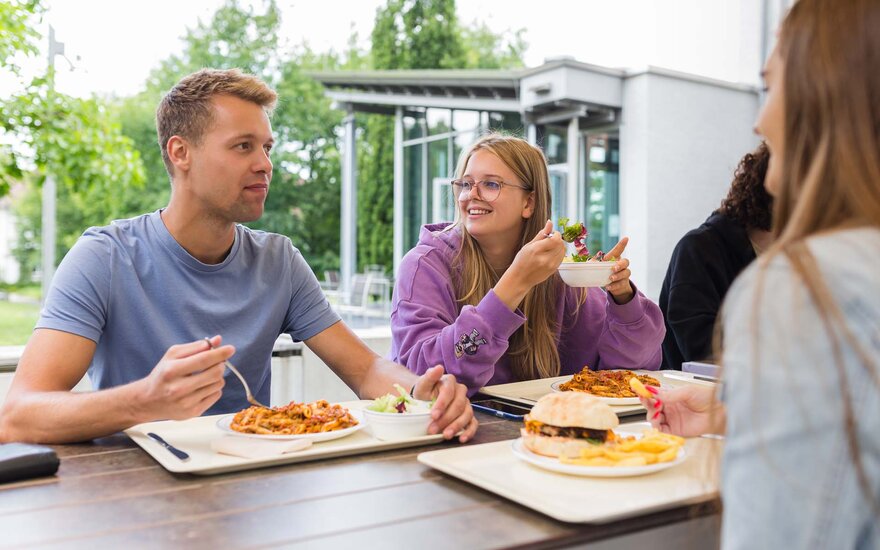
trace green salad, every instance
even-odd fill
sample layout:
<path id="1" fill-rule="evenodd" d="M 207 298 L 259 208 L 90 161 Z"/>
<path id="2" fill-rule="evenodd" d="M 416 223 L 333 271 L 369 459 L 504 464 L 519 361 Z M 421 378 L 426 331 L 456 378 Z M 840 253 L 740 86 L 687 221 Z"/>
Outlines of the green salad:
<path id="1" fill-rule="evenodd" d="M 398 384 L 394 384 L 394 388 L 397 390 L 398 394 L 389 393 L 375 399 L 372 404 L 367 407 L 368 410 L 385 413 L 420 413 L 429 411 L 434 402 L 433 400 L 429 403 L 416 400 L 410 396 L 406 389 Z"/>
<path id="2" fill-rule="evenodd" d="M 561 217 L 558 222 L 562 240 L 566 242 L 574 245 L 576 251 L 569 256 L 563 259 L 567 262 L 576 262 L 599 261 L 612 262 L 617 260 L 617 258 L 606 254 L 600 250 L 594 255 L 589 252 L 586 243 L 586 239 L 589 234 L 583 222 L 576 222 L 569 225 L 570 219 L 566 217 Z"/>

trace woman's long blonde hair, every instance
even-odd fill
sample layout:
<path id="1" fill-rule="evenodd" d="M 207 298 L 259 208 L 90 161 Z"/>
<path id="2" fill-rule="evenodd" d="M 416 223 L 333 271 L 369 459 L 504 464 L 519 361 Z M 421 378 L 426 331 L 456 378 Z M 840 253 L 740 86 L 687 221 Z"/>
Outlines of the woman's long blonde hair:
<path id="1" fill-rule="evenodd" d="M 561 279 L 556 274 L 529 290 L 520 307 L 527 319 L 526 323 L 512 335 L 509 341 L 508 355 L 515 378 L 521 380 L 557 376 L 560 371 L 557 334 L 556 306 Z M 532 216 L 524 220 L 519 238 L 520 248 L 533 239 L 550 218 L 551 200 L 546 159 L 540 149 L 519 138 L 497 134 L 490 134 L 481 138 L 460 156 L 455 177 L 462 177 L 471 156 L 477 151 L 487 151 L 498 157 L 520 180 L 528 192 L 533 194 L 534 206 Z M 454 261 L 460 273 L 454 282 L 459 303 L 466 305 L 477 305 L 494 286 L 499 278 L 484 256 L 479 244 L 467 231 L 457 205 L 455 227 L 461 228 L 462 246 Z M 510 192 L 510 189 L 502 189 L 502 193 Z"/>
<path id="2" fill-rule="evenodd" d="M 792 8 L 782 25 L 778 46 L 784 73 L 784 150 L 773 153 L 781 156 L 782 174 L 773 214 L 774 230 L 777 239 L 761 260 L 752 320 L 756 321 L 766 269 L 773 257 L 784 254 L 820 314 L 831 343 L 844 404 L 844 425 L 851 459 L 855 465 L 860 482 L 876 513 L 880 512 L 876 496 L 868 493 L 870 487 L 860 455 L 855 417 L 850 398 L 850 385 L 842 354 L 843 345 L 855 351 L 862 365 L 865 381 L 880 390 L 877 362 L 854 336 L 820 272 L 817 261 L 804 242 L 810 235 L 857 227 L 880 227 L 880 54 L 880 4 L 875 0 L 799 0 Z M 756 342 L 761 330 L 754 321 L 752 340 Z M 758 368 L 756 351 L 752 363 Z"/>

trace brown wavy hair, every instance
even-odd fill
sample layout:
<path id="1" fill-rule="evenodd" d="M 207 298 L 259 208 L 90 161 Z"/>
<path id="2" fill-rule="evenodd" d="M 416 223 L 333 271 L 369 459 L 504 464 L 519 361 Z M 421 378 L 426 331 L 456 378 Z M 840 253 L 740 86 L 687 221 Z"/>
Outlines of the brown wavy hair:
<path id="1" fill-rule="evenodd" d="M 756 229 L 770 232 L 772 225 L 772 219 L 773 199 L 765 189 L 764 182 L 768 167 L 770 154 L 766 144 L 762 142 L 754 151 L 747 154 L 741 159 L 735 171 L 733 181 L 726 197 L 722 202 L 718 212 L 735 221 L 747 229 Z"/>
<path id="2" fill-rule="evenodd" d="M 560 371 L 557 335 L 556 305 L 561 282 L 557 273 L 528 291 L 520 307 L 526 318 L 525 324 L 511 336 L 507 353 L 515 379 L 522 380 L 558 376 Z M 470 157 L 477 151 L 488 151 L 498 157 L 519 179 L 530 193 L 534 193 L 534 210 L 531 217 L 523 221 L 520 237 L 520 248 L 528 243 L 543 228 L 551 213 L 551 199 L 547 164 L 543 151 L 520 138 L 493 133 L 483 137 L 461 154 L 456 171 L 456 178 L 463 175 Z M 454 261 L 460 273 L 455 282 L 458 303 L 476 306 L 500 279 L 486 259 L 478 243 L 467 231 L 458 208 L 456 208 L 456 220 L 453 226 L 461 229 L 462 246 Z"/>

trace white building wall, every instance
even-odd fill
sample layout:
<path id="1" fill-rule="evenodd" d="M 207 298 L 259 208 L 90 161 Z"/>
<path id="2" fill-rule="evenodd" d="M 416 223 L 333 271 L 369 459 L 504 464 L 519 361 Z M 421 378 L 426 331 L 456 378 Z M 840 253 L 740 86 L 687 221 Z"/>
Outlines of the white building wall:
<path id="1" fill-rule="evenodd" d="M 718 205 L 728 189 L 738 160 L 757 145 L 758 141 L 752 130 L 758 111 L 758 96 L 755 90 L 669 75 L 654 70 L 627 78 L 624 84 L 624 101 L 621 130 L 621 234 L 632 237 L 628 252 L 632 261 L 633 279 L 650 298 L 657 300 L 673 248 L 685 232 L 700 225 Z"/>
<path id="2" fill-rule="evenodd" d="M 648 118 L 648 77 L 636 77 L 626 81 L 623 91 L 623 108 L 621 114 L 619 131 L 620 135 L 620 235 L 631 237 L 625 253 L 631 262 L 632 279 L 641 290 L 647 294 L 646 278 L 648 270 L 649 244 L 648 235 L 649 203 L 647 190 L 649 181 L 648 162 L 649 137 Z"/>

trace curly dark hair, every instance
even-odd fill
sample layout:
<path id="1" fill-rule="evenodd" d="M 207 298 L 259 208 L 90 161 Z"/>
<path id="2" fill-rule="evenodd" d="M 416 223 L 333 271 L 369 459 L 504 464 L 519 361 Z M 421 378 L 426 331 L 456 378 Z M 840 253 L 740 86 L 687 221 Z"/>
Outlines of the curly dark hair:
<path id="1" fill-rule="evenodd" d="M 727 196 L 722 202 L 718 212 L 736 221 L 748 229 L 757 229 L 767 231 L 771 229 L 772 218 L 773 200 L 764 187 L 764 182 L 769 162 L 770 154 L 766 144 L 762 142 L 757 149 L 742 158 L 734 174 L 734 178 Z"/>

